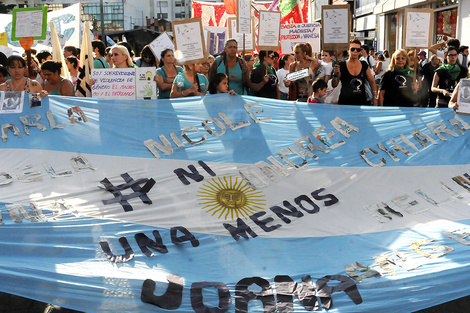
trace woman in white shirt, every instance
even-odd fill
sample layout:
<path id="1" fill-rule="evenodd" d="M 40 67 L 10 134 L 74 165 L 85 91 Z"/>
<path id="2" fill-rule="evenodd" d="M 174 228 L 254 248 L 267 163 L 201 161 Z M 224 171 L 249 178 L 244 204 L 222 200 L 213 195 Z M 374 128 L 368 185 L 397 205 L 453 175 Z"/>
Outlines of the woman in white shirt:
<path id="1" fill-rule="evenodd" d="M 280 69 L 276 72 L 276 74 L 278 78 L 280 95 L 280 99 L 283 100 L 288 100 L 288 97 L 289 87 L 286 86 L 284 82 L 286 76 L 289 72 L 289 67 L 291 63 L 295 61 L 295 57 L 291 54 L 285 54 L 279 61 L 279 65 Z"/>

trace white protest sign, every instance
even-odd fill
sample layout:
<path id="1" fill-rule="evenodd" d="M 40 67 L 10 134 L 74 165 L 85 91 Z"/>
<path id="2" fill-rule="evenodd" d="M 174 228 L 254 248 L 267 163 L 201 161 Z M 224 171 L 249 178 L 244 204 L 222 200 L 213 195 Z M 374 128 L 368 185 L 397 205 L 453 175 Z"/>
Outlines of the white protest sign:
<path id="1" fill-rule="evenodd" d="M 321 24 L 317 23 L 299 23 L 297 24 L 285 24 L 281 25 L 281 49 L 284 54 L 291 53 L 297 43 L 304 43 L 308 42 L 311 44 L 313 52 L 321 52 L 321 43 L 320 38 Z"/>
<path id="2" fill-rule="evenodd" d="M 228 18 L 227 21 L 229 28 L 228 26 L 229 35 L 228 33 L 229 38 L 233 38 L 237 41 L 238 45 L 238 48 L 241 52 L 241 50 L 245 49 L 245 51 L 254 51 L 255 49 L 255 38 L 254 31 L 250 32 L 252 33 L 244 36 L 243 33 L 238 33 L 237 30 L 237 19 L 235 18 Z M 254 22 L 251 18 L 251 23 L 252 27 L 254 26 Z M 243 39 L 244 41 L 244 46 L 243 43 Z"/>
<path id="3" fill-rule="evenodd" d="M 322 39 L 323 43 L 322 48 L 325 50 L 347 50 L 349 46 L 350 34 L 350 12 L 349 5 L 324 5 L 322 8 Z"/>
<path id="4" fill-rule="evenodd" d="M 166 32 L 164 32 L 160 35 L 149 44 L 149 46 L 151 50 L 157 59 L 160 60 L 161 54 L 162 51 L 166 49 L 171 49 L 172 51 L 176 50 L 173 42 L 169 36 Z"/>
<path id="5" fill-rule="evenodd" d="M 156 67 L 141 67 L 135 69 L 136 77 L 136 99 L 157 99 L 157 94 L 156 83 L 154 80 L 156 73 Z"/>
<path id="6" fill-rule="evenodd" d="M 457 113 L 466 114 L 466 115 L 470 115 L 470 79 L 462 79 L 460 82 L 458 95 L 457 102 L 459 106 Z"/>
<path id="7" fill-rule="evenodd" d="M 92 96 L 97 98 L 112 99 L 129 99 L 136 100 L 135 86 L 136 84 L 135 77 L 136 73 L 135 68 L 113 68 L 111 69 L 92 69 L 92 77 L 95 83 L 92 87 Z"/>
<path id="8" fill-rule="evenodd" d="M 207 57 L 205 48 L 203 31 L 201 19 L 199 16 L 198 18 L 194 18 L 177 21 L 173 21 L 173 33 L 175 40 L 175 57 L 182 63 L 197 63 L 206 61 Z"/>
<path id="9" fill-rule="evenodd" d="M 405 48 L 429 48 L 432 44 L 433 23 L 434 13 L 433 9 L 406 9 L 405 12 L 404 41 Z"/>
<path id="10" fill-rule="evenodd" d="M 251 34 L 252 32 L 251 17 L 251 0 L 238 0 L 237 3 L 237 31 L 238 33 Z"/>
<path id="11" fill-rule="evenodd" d="M 275 51 L 279 49 L 280 31 L 281 12 L 275 11 L 268 11 L 260 10 L 259 13 L 258 43 L 258 50 L 273 50 Z"/>
<path id="12" fill-rule="evenodd" d="M 299 79 L 309 76 L 309 68 L 305 68 L 291 73 L 286 74 L 285 80 L 295 81 Z"/>

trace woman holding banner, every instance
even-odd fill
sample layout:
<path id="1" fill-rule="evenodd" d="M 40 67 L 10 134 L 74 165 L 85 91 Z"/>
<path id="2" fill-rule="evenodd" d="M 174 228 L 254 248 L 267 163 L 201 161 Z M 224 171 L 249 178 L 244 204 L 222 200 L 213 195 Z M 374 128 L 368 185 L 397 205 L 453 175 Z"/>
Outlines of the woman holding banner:
<path id="1" fill-rule="evenodd" d="M 366 85 L 368 82 L 371 93 L 373 105 L 378 106 L 377 89 L 374 78 L 369 68 L 367 62 L 358 60 L 361 53 L 361 42 L 356 39 L 350 40 L 349 56 L 348 61 L 338 63 L 334 69 L 335 77 L 332 82 L 333 87 L 336 87 L 341 81 L 341 88 L 338 103 L 340 104 L 353 105 L 370 105 L 370 101 L 366 93 Z"/>
<path id="2" fill-rule="evenodd" d="M 220 56 L 218 56 L 211 66 L 209 73 L 209 80 L 212 80 L 214 75 L 217 73 L 226 73 L 229 78 L 229 85 L 230 89 L 235 91 L 237 94 L 242 95 L 247 94 L 247 90 L 250 86 L 249 72 L 245 61 L 237 56 L 238 46 L 236 39 L 228 39 L 225 44 L 224 51 Z"/>
<path id="3" fill-rule="evenodd" d="M 184 65 L 184 73 L 179 73 L 174 80 L 170 94 L 170 98 L 176 98 L 192 96 L 202 96 L 206 94 L 207 87 L 209 83 L 206 77 L 202 74 L 197 73 L 198 68 L 201 64 L 199 63 L 194 64 Z"/>
<path id="4" fill-rule="evenodd" d="M 22 91 L 32 93 L 41 93 L 42 91 L 42 87 L 37 81 L 33 80 L 28 77 L 25 77 L 26 64 L 25 60 L 21 57 L 17 55 L 13 55 L 7 58 L 6 67 L 10 77 L 6 82 L 0 85 L 0 91 Z M 40 96 L 44 96 L 47 94 L 43 93 Z"/>
<path id="5" fill-rule="evenodd" d="M 175 78 L 178 74 L 183 72 L 183 68 L 175 64 L 176 61 L 173 50 L 169 49 L 166 49 L 161 52 L 161 56 L 159 66 L 157 70 L 156 75 L 157 86 L 159 90 L 159 94 L 158 99 L 170 99 L 170 93 Z"/>
<path id="6" fill-rule="evenodd" d="M 311 96 L 312 92 L 312 83 L 315 78 L 315 74 L 319 68 L 320 64 L 318 60 L 312 56 L 312 48 L 310 43 L 299 43 L 294 46 L 294 51 L 297 61 L 292 63 L 289 70 L 291 72 L 295 72 L 303 69 L 308 68 L 308 76 L 294 81 L 292 82 L 288 80 L 285 81 L 285 85 L 289 87 L 289 100 L 296 100 L 304 102 L 307 102 L 307 99 Z"/>
<path id="7" fill-rule="evenodd" d="M 389 69 L 383 76 L 381 81 L 379 97 L 379 106 L 393 106 L 412 107 L 419 102 L 418 89 L 418 85 L 416 81 L 416 76 L 413 71 L 409 66 L 409 56 L 405 50 L 399 48 L 392 56 Z"/>

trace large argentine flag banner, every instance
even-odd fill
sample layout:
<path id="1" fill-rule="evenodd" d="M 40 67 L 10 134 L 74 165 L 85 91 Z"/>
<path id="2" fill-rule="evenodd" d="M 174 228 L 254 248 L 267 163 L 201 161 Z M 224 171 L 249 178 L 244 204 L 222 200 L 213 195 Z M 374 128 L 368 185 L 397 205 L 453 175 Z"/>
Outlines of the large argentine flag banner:
<path id="1" fill-rule="evenodd" d="M 241 96 L 214 95 L 167 101 L 137 101 L 82 99 L 50 96 L 42 101 L 42 107 L 31 108 L 25 102 L 21 112 L 0 114 L 2 137 L 0 156 L 1 223 L 0 228 L 0 290 L 86 312 L 350 312 L 410 312 L 467 295 L 470 276 L 470 218 L 469 117 L 457 115 L 448 109 L 397 108 L 314 105 Z"/>

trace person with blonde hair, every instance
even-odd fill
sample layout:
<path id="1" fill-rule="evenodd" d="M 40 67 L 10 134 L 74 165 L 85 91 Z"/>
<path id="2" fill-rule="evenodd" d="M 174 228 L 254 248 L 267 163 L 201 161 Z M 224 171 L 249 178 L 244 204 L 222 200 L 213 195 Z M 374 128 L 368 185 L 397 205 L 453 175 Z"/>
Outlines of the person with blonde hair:
<path id="1" fill-rule="evenodd" d="M 304 69 L 308 68 L 309 76 L 297 80 L 293 82 L 286 80 L 285 85 L 289 87 L 289 100 L 296 100 L 304 102 L 307 102 L 307 99 L 311 96 L 312 92 L 312 84 L 315 78 L 315 74 L 321 65 L 317 59 L 313 57 L 312 48 L 310 43 L 297 43 L 294 48 L 294 53 L 297 60 L 290 65 L 289 72 L 295 72 Z"/>
<path id="2" fill-rule="evenodd" d="M 131 68 L 135 67 L 128 50 L 125 46 L 119 45 L 114 45 L 111 49 L 110 51 L 111 55 L 111 59 L 113 63 L 113 68 Z"/>
<path id="3" fill-rule="evenodd" d="M 412 107 L 419 102 L 418 91 L 418 87 L 417 82 L 413 80 L 414 76 L 413 70 L 409 66 L 410 62 L 408 53 L 403 48 L 395 51 L 391 58 L 389 69 L 383 75 L 380 87 L 379 98 L 379 106 L 397 106 Z"/>

